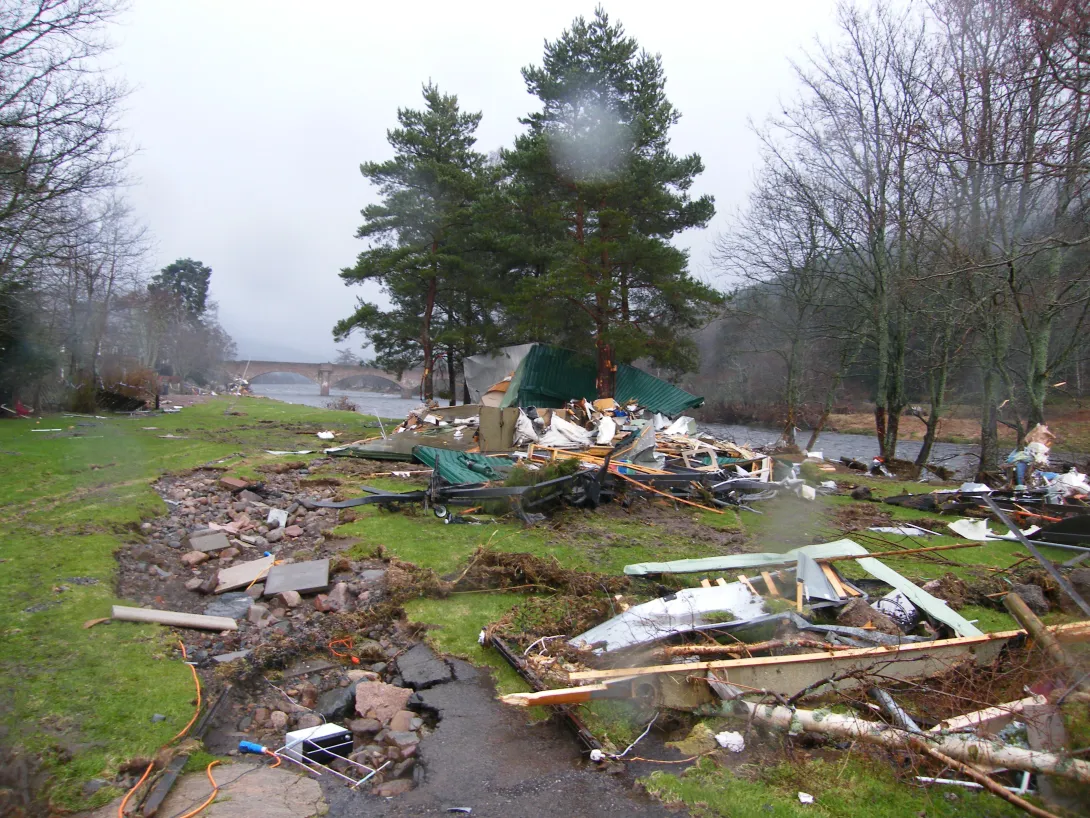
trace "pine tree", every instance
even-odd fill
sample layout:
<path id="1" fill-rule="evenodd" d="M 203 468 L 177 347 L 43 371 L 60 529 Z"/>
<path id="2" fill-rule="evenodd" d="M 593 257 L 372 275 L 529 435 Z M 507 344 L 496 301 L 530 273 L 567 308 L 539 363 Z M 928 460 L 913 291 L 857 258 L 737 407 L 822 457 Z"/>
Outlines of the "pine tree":
<path id="1" fill-rule="evenodd" d="M 339 341 L 360 329 L 374 346 L 378 366 L 400 373 L 420 363 L 425 367 L 424 398 L 434 398 L 433 363 L 442 349 L 435 344 L 443 329 L 444 297 L 465 290 L 458 282 L 473 273 L 470 249 L 474 204 L 478 197 L 485 157 L 474 149 L 476 129 L 482 114 L 461 112 L 455 95 L 441 94 L 433 83 L 423 86 L 424 110 L 398 109 L 399 127 L 386 133 L 396 155 L 388 161 L 363 163 L 361 173 L 378 188 L 383 200 L 363 209 L 364 222 L 356 235 L 371 242 L 359 256 L 356 265 L 340 272 L 347 285 L 378 280 L 392 303 L 388 311 L 360 299 L 355 313 L 335 325 L 334 337 Z"/>
<path id="2" fill-rule="evenodd" d="M 560 330 L 570 344 L 591 335 L 597 356 L 599 395 L 612 395 L 616 362 L 648 357 L 658 364 L 682 371 L 694 364 L 695 348 L 685 331 L 701 326 L 721 297 L 688 274 L 686 252 L 671 245 L 671 237 L 688 228 L 705 226 L 715 213 L 711 196 L 691 197 L 689 188 L 704 166 L 698 154 L 680 157 L 669 151 L 669 131 L 680 116 L 666 97 L 662 59 L 645 51 L 599 8 L 590 22 L 580 16 L 558 40 L 546 44 L 543 64 L 522 69 L 527 89 L 541 101 L 542 109 L 521 120 L 528 129 L 502 157 L 510 175 L 508 189 L 522 226 L 508 242 L 521 277 L 515 306 L 523 309 L 523 323 Z"/>

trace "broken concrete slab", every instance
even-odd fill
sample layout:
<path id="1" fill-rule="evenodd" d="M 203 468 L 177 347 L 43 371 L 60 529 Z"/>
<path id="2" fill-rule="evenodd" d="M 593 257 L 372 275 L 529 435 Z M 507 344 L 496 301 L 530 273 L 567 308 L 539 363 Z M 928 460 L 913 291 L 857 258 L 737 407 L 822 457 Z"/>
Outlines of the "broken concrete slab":
<path id="1" fill-rule="evenodd" d="M 206 530 L 188 534 L 183 539 L 183 543 L 193 551 L 206 552 L 219 551 L 230 547 L 230 542 L 223 532 Z"/>
<path id="2" fill-rule="evenodd" d="M 450 666 L 443 660 L 439 658 L 424 644 L 417 644 L 398 658 L 397 663 L 399 672 L 405 684 L 415 690 L 423 690 L 452 680 L 453 676 Z"/>
<path id="3" fill-rule="evenodd" d="M 240 650 L 218 655 L 212 657 L 213 661 L 221 664 L 234 661 L 248 657 L 252 652 L 252 650 Z"/>
<path id="4" fill-rule="evenodd" d="M 277 565 L 270 569 L 266 580 L 265 591 L 266 596 L 274 596 L 289 590 L 304 593 L 325 590 L 329 585 L 329 558 L 296 563 Z"/>
<path id="5" fill-rule="evenodd" d="M 245 592 L 225 593 L 205 608 L 205 614 L 211 616 L 221 616 L 236 619 L 241 619 L 247 616 L 253 601 Z"/>
<path id="6" fill-rule="evenodd" d="M 221 569 L 218 577 L 219 583 L 214 592 L 219 593 L 245 587 L 261 578 L 273 568 L 274 558 L 270 556 L 246 562 L 227 568 Z"/>
<path id="7" fill-rule="evenodd" d="M 356 684 L 356 711 L 362 717 L 376 719 L 385 726 L 400 710 L 404 710 L 412 693 L 411 689 L 399 687 L 381 682 L 370 682 L 364 681 Z"/>
<path id="8" fill-rule="evenodd" d="M 201 818 L 307 818 L 324 814 L 328 808 L 322 796 L 321 785 L 316 777 L 296 773 L 292 765 L 286 764 L 274 769 L 259 762 L 217 764 L 211 771 L 219 788 L 218 797 L 201 812 Z M 172 816 L 188 812 L 208 798 L 210 787 L 205 771 L 181 776 L 156 813 L 161 816 Z M 86 816 L 90 818 L 116 818 L 121 797 Z"/>

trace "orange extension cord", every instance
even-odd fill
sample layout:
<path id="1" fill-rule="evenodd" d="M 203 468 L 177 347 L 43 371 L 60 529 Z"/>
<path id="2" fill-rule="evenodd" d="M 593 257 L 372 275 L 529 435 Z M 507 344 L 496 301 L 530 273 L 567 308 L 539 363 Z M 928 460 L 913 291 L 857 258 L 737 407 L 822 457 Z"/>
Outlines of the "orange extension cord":
<path id="1" fill-rule="evenodd" d="M 191 670 L 196 690 L 196 706 L 193 716 L 180 732 L 167 742 L 166 747 L 184 736 L 196 721 L 200 712 L 202 701 L 202 691 L 198 675 L 195 668 L 192 664 L 188 664 Z M 148 766 L 139 780 L 123 799 L 118 808 L 117 818 L 124 818 L 124 810 L 132 796 L 146 780 L 154 767 L 154 760 Z M 218 787 L 211 775 L 211 767 L 221 762 L 213 761 L 206 767 L 206 772 L 214 788 L 212 795 L 206 802 L 192 812 L 179 818 L 190 818 L 205 808 L 214 798 L 218 791 Z M 184 660 L 187 660 L 187 652 L 183 643 L 179 640 L 178 644 Z"/>

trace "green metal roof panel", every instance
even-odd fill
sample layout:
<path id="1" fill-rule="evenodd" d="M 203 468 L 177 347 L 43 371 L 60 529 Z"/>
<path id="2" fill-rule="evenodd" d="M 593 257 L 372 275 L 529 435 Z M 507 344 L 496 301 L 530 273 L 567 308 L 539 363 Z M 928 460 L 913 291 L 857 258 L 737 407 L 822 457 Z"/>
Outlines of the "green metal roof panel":
<path id="1" fill-rule="evenodd" d="M 623 405 L 633 400 L 646 409 L 676 418 L 687 410 L 702 405 L 704 401 L 703 397 L 696 396 L 642 370 L 626 364 L 618 364 L 614 398 Z"/>
<path id="2" fill-rule="evenodd" d="M 569 400 L 584 398 L 592 400 L 596 397 L 596 367 L 590 359 L 573 351 L 549 345 L 536 344 L 519 364 L 501 404 L 503 408 L 510 406 L 556 408 L 564 406 Z"/>
<path id="3" fill-rule="evenodd" d="M 412 451 L 413 457 L 419 462 L 438 471 L 441 478 L 452 484 L 461 485 L 504 479 L 514 463 L 508 458 L 487 457 L 481 454 L 422 446 L 415 446 Z"/>
<path id="4" fill-rule="evenodd" d="M 501 406 L 556 408 L 565 405 L 569 400 L 585 398 L 591 400 L 596 398 L 596 363 L 588 357 L 567 349 L 541 344 L 533 347 L 516 369 Z M 703 399 L 630 365 L 620 363 L 617 370 L 615 397 L 621 404 L 634 401 L 646 409 L 673 417 L 702 404 Z"/>

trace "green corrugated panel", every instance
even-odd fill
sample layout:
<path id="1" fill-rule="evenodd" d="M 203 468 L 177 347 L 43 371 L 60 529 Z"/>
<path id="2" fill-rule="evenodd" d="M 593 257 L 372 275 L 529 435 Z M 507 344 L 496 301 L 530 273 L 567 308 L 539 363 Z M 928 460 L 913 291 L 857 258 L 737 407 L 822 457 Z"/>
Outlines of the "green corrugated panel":
<path id="1" fill-rule="evenodd" d="M 539 344 L 520 362 L 501 404 L 502 407 L 512 406 L 554 408 L 562 406 L 570 400 L 584 398 L 592 400 L 597 397 L 595 385 L 597 371 L 595 362 L 586 356 L 558 347 Z M 703 398 L 693 395 L 639 369 L 625 364 L 620 364 L 617 371 L 615 399 L 622 403 L 634 400 L 645 409 L 674 417 L 703 403 Z"/>
<path id="2" fill-rule="evenodd" d="M 617 369 L 614 398 L 622 405 L 634 399 L 640 406 L 652 411 L 672 417 L 677 417 L 689 409 L 703 405 L 703 399 L 630 365 L 620 364 Z"/>
<path id="3" fill-rule="evenodd" d="M 504 479 L 514 462 L 509 459 L 489 457 L 480 454 L 421 446 L 415 446 L 412 452 L 415 459 L 419 462 L 438 471 L 440 476 L 449 483 L 459 485 Z"/>
<path id="4" fill-rule="evenodd" d="M 517 406 L 526 407 L 557 408 L 565 405 L 569 400 L 584 398 L 593 400 L 596 396 L 596 368 L 592 360 L 573 351 L 553 346 L 539 344 L 534 346 L 518 366 L 500 407 Z"/>

